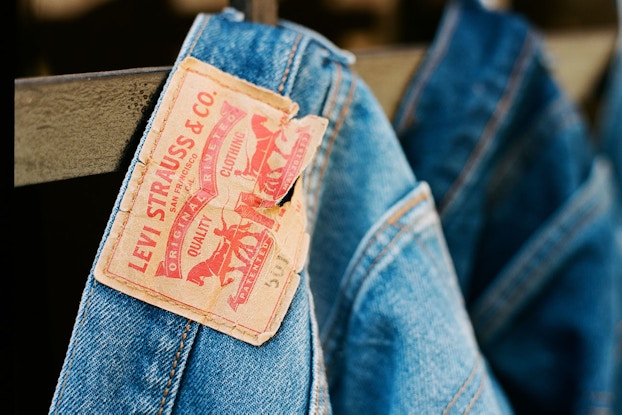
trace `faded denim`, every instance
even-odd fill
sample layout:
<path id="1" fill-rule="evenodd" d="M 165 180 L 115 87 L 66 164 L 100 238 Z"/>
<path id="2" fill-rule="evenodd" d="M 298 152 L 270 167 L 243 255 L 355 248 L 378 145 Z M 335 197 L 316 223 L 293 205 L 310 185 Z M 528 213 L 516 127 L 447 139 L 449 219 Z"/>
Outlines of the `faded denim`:
<path id="1" fill-rule="evenodd" d="M 614 236 L 614 175 L 611 160 L 598 154 L 587 121 L 554 81 L 541 35 L 518 15 L 487 11 L 476 1 L 450 2 L 435 41 L 408 88 L 393 123 L 417 178 L 429 183 L 438 208 L 444 232 L 479 345 L 517 413 L 532 414 L 561 414 L 608 413 L 616 391 L 613 383 L 616 313 L 620 305 L 619 290 L 620 251 L 616 248 Z M 612 151 L 619 156 L 621 135 L 618 129 Z"/>
<path id="2" fill-rule="evenodd" d="M 176 414 L 431 413 L 511 413 L 504 395 L 476 343 L 428 185 L 416 180 L 389 121 L 364 82 L 350 68 L 353 57 L 307 29 L 285 21 L 276 27 L 244 22 L 240 14 L 229 9 L 217 15 L 198 15 L 174 65 L 188 54 L 258 85 L 290 97 L 300 105 L 299 115 L 314 114 L 329 118 L 329 126 L 314 161 L 305 172 L 303 181 L 312 238 L 308 264 L 290 309 L 275 337 L 258 348 L 189 320 L 147 304 L 99 284 L 89 275 L 60 377 L 50 409 L 51 414 L 139 413 Z M 127 185 L 127 178 L 110 217 L 119 210 L 119 201 Z M 137 162 L 135 157 L 127 177 Z"/>

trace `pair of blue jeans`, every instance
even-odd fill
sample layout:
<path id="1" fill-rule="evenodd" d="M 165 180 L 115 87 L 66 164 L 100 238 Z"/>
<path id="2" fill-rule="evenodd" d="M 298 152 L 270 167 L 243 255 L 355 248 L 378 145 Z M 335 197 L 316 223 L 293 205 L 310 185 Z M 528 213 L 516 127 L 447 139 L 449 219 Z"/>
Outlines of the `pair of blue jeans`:
<path id="1" fill-rule="evenodd" d="M 148 304 L 95 281 L 93 272 L 88 276 L 65 359 L 49 412 L 53 414 L 136 413 L 308 414 L 323 413 L 512 413 L 504 394 L 479 348 L 445 241 L 430 188 L 415 177 L 388 119 L 365 83 L 350 69 L 352 55 L 337 48 L 316 33 L 287 21 L 273 27 L 245 22 L 241 14 L 228 9 L 216 15 L 198 15 L 183 45 L 173 70 L 189 55 L 254 84 L 289 97 L 299 105 L 299 115 L 316 114 L 328 119 L 328 128 L 312 162 L 301 177 L 311 238 L 308 259 L 291 305 L 276 335 L 261 346 L 253 346 L 196 322 Z M 136 152 L 101 241 L 111 236 L 111 222 L 117 216 L 139 158 Z M 138 150 L 152 127 L 152 115 Z"/>
<path id="2" fill-rule="evenodd" d="M 619 347 L 619 316 L 621 286 L 622 252 L 615 242 L 616 184 L 612 160 L 621 157 L 620 82 L 615 85 L 610 109 L 608 148 L 612 157 L 604 157 L 595 146 L 595 138 L 586 119 L 555 82 L 541 35 L 524 18 L 510 13 L 490 12 L 475 1 L 450 2 L 434 43 L 408 87 L 393 124 L 416 176 L 430 185 L 477 340 L 516 412 L 529 414 L 605 412 L 611 410 L 615 397 L 622 393 L 614 384 L 615 349 Z"/>

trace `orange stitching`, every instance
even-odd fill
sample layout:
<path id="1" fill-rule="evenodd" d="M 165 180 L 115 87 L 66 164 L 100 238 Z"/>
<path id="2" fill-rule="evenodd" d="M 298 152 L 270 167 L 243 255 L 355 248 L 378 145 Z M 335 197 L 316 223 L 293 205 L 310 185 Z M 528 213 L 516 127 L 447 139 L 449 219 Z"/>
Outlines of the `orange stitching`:
<path id="1" fill-rule="evenodd" d="M 479 355 L 476 361 L 472 369 L 472 370 L 467 379 L 462 385 L 456 393 L 453 398 L 450 402 L 446 407 L 442 414 L 442 415 L 446 415 L 451 408 L 457 401 L 464 391 L 474 378 L 480 363 Z"/>
<path id="2" fill-rule="evenodd" d="M 346 114 L 353 99 L 354 92 L 357 83 L 354 77 L 349 91 L 347 99 L 341 111 L 328 145 L 325 156 L 325 162 L 322 167 L 317 182 L 321 182 L 328 166 L 329 159 L 332 149 L 345 119 Z M 311 217 L 315 220 L 319 196 L 319 191 L 320 187 L 318 183 L 314 195 L 314 201 L 315 199 L 313 210 Z"/>
<path id="3" fill-rule="evenodd" d="M 475 404 L 476 402 L 479 398 L 483 391 L 484 383 L 484 374 L 482 374 L 477 392 L 476 393 L 471 400 L 468 406 L 463 414 L 464 415 L 468 414 Z"/>
<path id="4" fill-rule="evenodd" d="M 339 64 L 337 67 L 337 74 L 335 84 L 336 85 L 334 94 L 330 100 L 329 108 L 321 114 L 326 118 L 329 118 L 329 116 L 332 112 L 336 101 L 341 84 L 342 78 L 342 68 Z M 313 195 L 315 198 L 315 202 L 312 210 L 308 218 L 310 223 L 312 223 L 313 228 L 315 224 L 315 216 L 317 200 L 317 196 L 319 191 L 319 179 L 316 183 L 316 190 Z M 331 152 L 327 152 L 325 155 L 324 163 L 328 163 L 328 156 Z M 315 161 L 320 159 L 316 156 L 314 159 L 313 169 L 315 169 Z M 313 184 L 309 184 L 308 186 L 313 186 Z"/>
<path id="5" fill-rule="evenodd" d="M 397 212 L 377 230 L 366 245 L 365 251 L 376 242 L 377 238 L 390 226 L 394 226 L 397 221 L 402 217 L 413 207 L 417 204 L 427 199 L 426 194 L 419 194 L 410 201 L 407 205 L 408 209 L 402 208 Z M 420 219 L 417 218 L 414 222 L 398 227 L 399 231 L 398 232 L 375 259 L 370 266 L 370 270 L 378 263 L 381 258 L 392 245 L 399 236 L 403 233 L 410 230 L 410 227 Z M 357 258 L 355 265 L 351 269 L 353 273 L 363 259 L 363 254 Z"/>
<path id="6" fill-rule="evenodd" d="M 169 379 L 166 387 L 164 391 L 163 396 L 160 407 L 158 411 L 158 415 L 162 414 L 172 383 L 181 353 L 183 349 L 187 335 L 190 329 L 191 320 L 188 320 L 186 325 L 185 330 L 182 336 L 179 347 L 174 359 L 173 364 L 173 369 L 169 373 Z"/>
<path id="7" fill-rule="evenodd" d="M 398 232 L 391 240 L 383 249 L 374 260 L 369 267 L 370 272 L 374 268 L 387 253 L 391 248 L 400 238 L 403 233 L 410 231 L 410 227 L 412 224 L 408 224 L 410 225 L 401 228 Z M 360 262 L 362 255 L 357 262 L 357 267 Z M 369 247 L 372 244 L 370 240 L 370 244 L 366 245 Z M 356 268 L 352 268 L 353 273 Z M 381 229 L 384 229 L 388 226 L 385 226 Z M 417 218 L 413 224 L 417 222 Z M 378 234 L 374 235 L 377 236 Z"/>
<path id="8" fill-rule="evenodd" d="M 424 193 L 419 194 L 404 206 L 397 211 L 387 222 L 388 225 L 394 225 L 399 219 L 405 215 L 407 211 L 408 211 L 416 205 L 423 201 L 427 199 L 427 195 Z"/>
<path id="9" fill-rule="evenodd" d="M 330 105 L 327 111 L 322 115 L 327 116 L 331 114 L 336 103 L 336 99 L 338 95 L 338 91 L 340 87 L 342 79 L 342 74 L 343 68 L 339 65 L 337 65 L 337 72 L 335 84 L 336 84 L 336 88 L 335 93 L 332 100 L 330 101 Z"/>
<path id="10" fill-rule="evenodd" d="M 285 69 L 281 84 L 278 89 L 278 93 L 282 93 L 288 76 L 291 69 L 291 65 L 293 61 L 293 58 L 297 49 L 303 34 L 299 34 L 295 40 L 294 44 L 290 53 L 288 61 L 287 66 Z"/>

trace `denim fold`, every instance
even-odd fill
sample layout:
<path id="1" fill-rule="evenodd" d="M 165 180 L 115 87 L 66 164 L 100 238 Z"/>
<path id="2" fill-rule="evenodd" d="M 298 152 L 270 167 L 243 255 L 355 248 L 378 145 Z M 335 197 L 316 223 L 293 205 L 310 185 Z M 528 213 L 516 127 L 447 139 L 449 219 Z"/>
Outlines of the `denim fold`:
<path id="1" fill-rule="evenodd" d="M 523 17 L 515 13 L 491 11 L 475 0 L 449 2 L 434 42 L 406 90 L 393 124 L 414 172 L 419 179 L 428 182 L 438 207 L 442 227 L 479 346 L 517 413 L 585 413 L 612 410 L 612 396 L 621 394 L 614 384 L 613 364 L 619 343 L 620 276 L 622 252 L 615 243 L 616 205 L 615 157 L 620 155 L 620 129 L 616 130 L 608 158 L 598 150 L 597 141 L 584 114 L 557 84 L 542 34 Z"/>

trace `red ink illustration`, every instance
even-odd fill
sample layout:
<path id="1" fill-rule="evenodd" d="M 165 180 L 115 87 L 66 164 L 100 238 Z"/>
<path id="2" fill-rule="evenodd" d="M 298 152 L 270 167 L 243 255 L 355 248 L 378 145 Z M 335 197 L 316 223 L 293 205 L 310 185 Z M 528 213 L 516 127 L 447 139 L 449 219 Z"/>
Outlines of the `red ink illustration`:
<path id="1" fill-rule="evenodd" d="M 285 195 L 300 172 L 311 137 L 307 131 L 309 127 L 297 130 L 298 136 L 292 147 L 290 152 L 285 152 L 279 147 L 279 143 L 286 143 L 288 140 L 282 128 L 271 132 L 264 124 L 268 119 L 263 116 L 255 114 L 252 118 L 251 126 L 257 140 L 255 151 L 248 161 L 243 171 L 238 170 L 234 173 L 239 176 L 256 179 L 259 191 L 272 198 L 269 202 L 258 200 L 264 207 L 274 206 L 276 201 Z M 281 166 L 284 162 L 284 167 L 273 167 L 273 165 Z M 280 161 L 271 158 L 280 157 Z"/>
<path id="2" fill-rule="evenodd" d="M 274 243 L 267 231 L 263 231 L 262 236 L 257 245 L 257 252 L 253 261 L 246 270 L 242 279 L 238 286 L 236 294 L 229 296 L 227 301 L 230 307 L 235 311 L 237 311 L 238 307 L 247 302 L 258 278 L 261 272 Z"/>
<path id="3" fill-rule="evenodd" d="M 206 278 L 218 277 L 221 288 L 229 285 L 239 276 L 240 281 L 235 295 L 230 296 L 227 302 L 234 311 L 241 305 L 246 303 L 274 243 L 267 229 L 275 228 L 275 220 L 263 214 L 256 208 L 276 205 L 277 200 L 286 194 L 300 172 L 310 139 L 307 128 L 296 130 L 298 136 L 288 152 L 278 146 L 285 147 L 288 140 L 282 128 L 272 132 L 264 124 L 268 117 L 255 114 L 251 120 L 251 127 L 256 137 L 255 151 L 246 164 L 244 171 L 236 170 L 234 174 L 256 180 L 260 193 L 240 192 L 235 207 L 231 213 L 237 213 L 240 222 L 229 226 L 222 215 L 222 227 L 213 229 L 213 234 L 218 240 L 216 247 L 207 258 L 192 267 L 186 277 L 188 281 L 203 287 Z M 182 266 L 183 246 L 190 227 L 202 210 L 218 195 L 217 180 L 217 163 L 223 144 L 235 125 L 245 117 L 246 113 L 225 101 L 220 111 L 220 117 L 209 134 L 199 162 L 199 189 L 183 204 L 174 220 L 168 237 L 164 260 L 158 266 L 156 275 L 183 280 Z M 261 231 L 253 231 L 254 223 L 264 226 Z M 231 143 L 239 146 L 234 148 L 236 154 L 241 144 Z M 274 199 L 265 200 L 266 195 Z M 227 170 L 223 166 L 221 173 Z"/>
<path id="4" fill-rule="evenodd" d="M 272 154 L 275 153 L 285 156 L 281 151 L 277 145 L 278 138 L 286 142 L 286 138 L 281 128 L 275 132 L 271 131 L 263 125 L 267 121 L 267 117 L 256 114 L 254 114 L 251 121 L 251 126 L 257 140 L 256 145 L 255 152 L 247 163 L 246 167 L 244 171 L 236 171 L 234 174 L 254 178 L 258 178 L 265 170 L 264 166 Z M 280 168 L 275 171 L 279 172 Z"/>
<path id="5" fill-rule="evenodd" d="M 266 232 L 250 232 L 252 222 L 229 226 L 223 221 L 223 227 L 219 229 L 214 229 L 214 234 L 220 238 L 219 244 L 210 257 L 194 266 L 188 274 L 187 280 L 202 286 L 204 283 L 204 279 L 215 276 L 219 277 L 221 287 L 233 282 L 232 272 L 238 271 L 244 274 L 249 267 L 258 248 L 258 244 Z"/>

